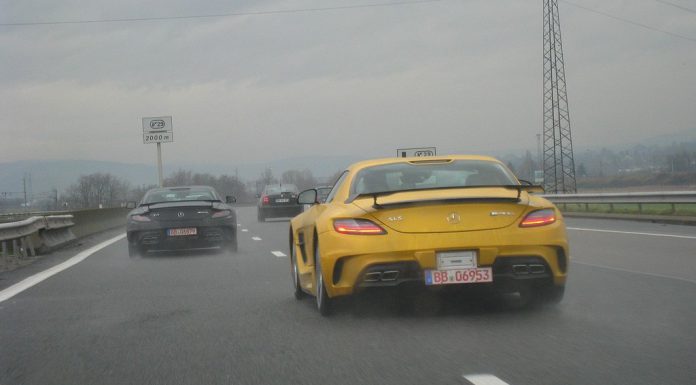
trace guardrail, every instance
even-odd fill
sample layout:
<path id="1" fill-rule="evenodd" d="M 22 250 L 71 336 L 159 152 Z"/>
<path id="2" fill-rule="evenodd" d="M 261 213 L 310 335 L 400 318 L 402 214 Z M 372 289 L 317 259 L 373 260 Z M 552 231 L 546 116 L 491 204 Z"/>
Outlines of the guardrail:
<path id="1" fill-rule="evenodd" d="M 70 227 L 74 226 L 73 215 L 56 215 L 54 216 L 34 216 L 20 221 L 0 224 L 0 255 L 4 257 L 9 256 L 24 257 L 37 255 L 37 247 L 44 247 L 49 248 L 69 241 L 75 238 L 74 234 L 70 231 Z"/>
<path id="2" fill-rule="evenodd" d="M 0 215 L 0 271 L 13 268 L 23 263 L 23 259 L 48 251 L 74 240 L 110 229 L 125 225 L 128 208 L 107 208 L 105 209 L 95 209 L 77 210 L 68 212 L 42 213 L 34 213 L 31 217 L 23 218 L 11 215 Z M 3 219 L 7 223 L 1 223 Z"/>
<path id="3" fill-rule="evenodd" d="M 609 205 L 611 211 L 615 204 L 636 204 L 640 213 L 644 204 L 665 204 L 670 206 L 673 213 L 675 210 L 675 206 L 679 204 L 696 204 L 696 191 L 670 191 L 668 192 L 648 192 L 626 193 L 606 193 L 584 194 L 547 194 L 542 195 L 556 204 L 563 204 L 561 205 L 574 204 L 583 205 L 587 211 L 590 204 L 602 204 Z"/>

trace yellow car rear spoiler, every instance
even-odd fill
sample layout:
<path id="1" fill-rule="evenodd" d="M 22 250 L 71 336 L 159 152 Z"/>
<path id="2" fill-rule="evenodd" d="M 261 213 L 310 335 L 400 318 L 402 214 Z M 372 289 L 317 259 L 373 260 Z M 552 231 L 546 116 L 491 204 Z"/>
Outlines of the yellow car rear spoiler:
<path id="1" fill-rule="evenodd" d="M 386 196 L 402 192 L 458 189 L 491 188 L 503 188 L 517 191 L 517 198 L 487 197 L 456 198 L 450 199 L 437 199 L 437 201 L 475 201 L 479 202 L 483 201 L 490 202 L 520 202 L 521 192 L 525 191 L 529 193 L 544 193 L 543 187 L 538 185 L 532 185 L 520 184 L 518 185 L 488 185 L 466 186 L 437 187 L 386 191 L 361 193 L 351 194 L 345 203 L 349 204 L 359 198 L 368 197 L 373 197 L 373 208 L 379 209 L 385 206 L 422 203 L 425 201 L 414 201 L 402 202 L 386 205 L 381 205 L 377 202 L 377 198 L 381 196 Z"/>

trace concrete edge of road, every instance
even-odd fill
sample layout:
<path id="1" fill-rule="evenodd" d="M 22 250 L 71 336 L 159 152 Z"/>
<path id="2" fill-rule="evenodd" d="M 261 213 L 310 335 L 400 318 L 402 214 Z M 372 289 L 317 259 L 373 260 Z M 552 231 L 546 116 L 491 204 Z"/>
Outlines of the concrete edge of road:
<path id="1" fill-rule="evenodd" d="M 47 254 L 35 256 L 30 262 L 12 270 L 0 271 L 0 291 L 1 291 L 30 277 L 52 268 L 68 260 L 81 252 L 97 245 L 109 239 L 125 233 L 125 226 L 120 226 L 83 237 L 60 247 Z"/>
<path id="2" fill-rule="evenodd" d="M 590 218 L 595 219 L 628 220 L 646 222 L 667 224 L 686 225 L 696 226 L 696 216 L 684 216 L 662 215 L 646 215 L 630 214 L 608 213 L 571 212 L 567 211 L 563 212 L 563 216 L 571 218 Z"/>

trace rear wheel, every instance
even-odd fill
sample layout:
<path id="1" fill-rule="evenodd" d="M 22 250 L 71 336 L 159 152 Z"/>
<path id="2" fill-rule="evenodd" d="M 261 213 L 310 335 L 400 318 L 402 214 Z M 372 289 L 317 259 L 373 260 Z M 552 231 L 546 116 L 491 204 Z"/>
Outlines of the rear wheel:
<path id="1" fill-rule="evenodd" d="M 131 242 L 128 242 L 128 253 L 129 257 L 137 257 L 141 255 L 142 255 L 142 251 L 140 247 L 136 244 Z"/>
<path id="2" fill-rule="evenodd" d="M 258 222 L 263 222 L 265 221 L 265 217 L 261 209 L 257 209 L 257 216 Z"/>
<path id="3" fill-rule="evenodd" d="M 236 253 L 238 250 L 238 245 L 236 236 L 226 244 L 225 247 L 226 250 L 232 253 Z"/>
<path id="4" fill-rule="evenodd" d="M 291 271 L 294 293 L 294 297 L 299 300 L 304 298 L 306 295 L 302 289 L 300 284 L 299 277 L 299 270 L 298 270 L 296 254 L 294 245 L 291 239 L 290 248 Z"/>
<path id="5" fill-rule="evenodd" d="M 318 308 L 320 314 L 325 317 L 330 315 L 332 310 L 332 299 L 328 295 L 326 289 L 321 267 L 321 260 L 319 252 L 319 246 L 317 243 L 315 246 L 315 269 L 316 297 L 317 308 Z"/>

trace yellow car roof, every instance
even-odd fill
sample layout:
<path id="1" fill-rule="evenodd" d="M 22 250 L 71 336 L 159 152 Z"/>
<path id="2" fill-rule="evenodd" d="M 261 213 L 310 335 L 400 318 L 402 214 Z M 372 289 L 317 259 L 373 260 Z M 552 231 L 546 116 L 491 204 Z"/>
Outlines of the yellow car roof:
<path id="1" fill-rule="evenodd" d="M 354 163 L 347 168 L 350 170 L 358 170 L 367 167 L 389 164 L 409 162 L 421 163 L 438 162 L 443 162 L 453 160 L 474 160 L 489 161 L 498 163 L 502 163 L 499 160 L 493 157 L 480 155 L 450 155 L 421 157 L 407 157 L 399 158 L 395 157 L 366 160 Z"/>

